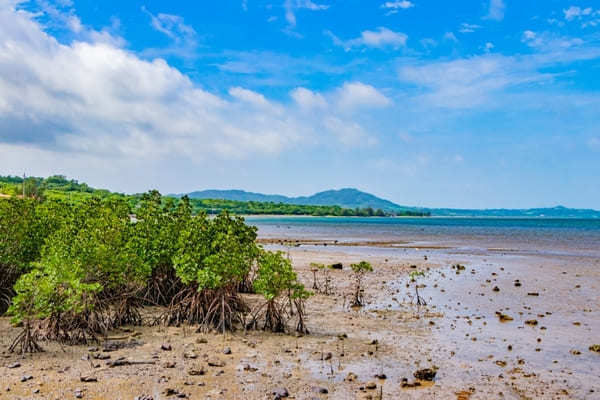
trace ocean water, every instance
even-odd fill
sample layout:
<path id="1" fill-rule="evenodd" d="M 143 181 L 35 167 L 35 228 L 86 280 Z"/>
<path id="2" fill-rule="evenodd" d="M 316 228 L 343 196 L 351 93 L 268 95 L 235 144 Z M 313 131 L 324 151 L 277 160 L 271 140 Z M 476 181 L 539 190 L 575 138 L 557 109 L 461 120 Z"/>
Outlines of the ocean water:
<path id="1" fill-rule="evenodd" d="M 417 247 L 447 246 L 459 250 L 472 250 L 529 252 L 600 257 L 600 219 L 517 218 L 459 218 L 455 217 L 403 218 L 318 217 L 272 217 L 252 216 L 247 218 L 247 222 L 258 227 L 259 238 L 272 238 L 338 240 L 344 242 L 383 241 L 392 241 Z"/>

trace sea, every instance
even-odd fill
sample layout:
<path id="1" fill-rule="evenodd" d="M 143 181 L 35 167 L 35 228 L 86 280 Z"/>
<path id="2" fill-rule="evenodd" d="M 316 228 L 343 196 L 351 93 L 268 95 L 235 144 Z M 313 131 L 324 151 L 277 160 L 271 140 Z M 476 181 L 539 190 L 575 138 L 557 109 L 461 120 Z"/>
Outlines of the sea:
<path id="1" fill-rule="evenodd" d="M 425 217 L 420 218 L 402 217 L 321 217 L 299 216 L 248 216 L 246 222 L 257 227 L 259 238 L 336 241 L 345 244 L 371 242 L 394 242 L 400 248 L 440 249 L 444 248 L 459 252 L 503 252 L 600 257 L 600 219 L 545 218 Z"/>

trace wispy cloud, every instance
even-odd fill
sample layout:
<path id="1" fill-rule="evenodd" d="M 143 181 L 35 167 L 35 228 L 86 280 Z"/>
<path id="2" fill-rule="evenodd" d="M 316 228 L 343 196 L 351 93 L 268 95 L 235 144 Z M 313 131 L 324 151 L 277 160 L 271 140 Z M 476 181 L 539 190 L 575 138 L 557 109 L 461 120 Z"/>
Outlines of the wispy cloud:
<path id="1" fill-rule="evenodd" d="M 380 48 L 391 47 L 395 49 L 405 46 L 408 38 L 408 36 L 401 32 L 396 32 L 384 27 L 378 27 L 375 31 L 367 30 L 363 31 L 359 37 L 347 40 L 342 40 L 329 31 L 325 31 L 332 39 L 335 45 L 342 47 L 347 51 L 357 47 L 367 47 Z"/>
<path id="2" fill-rule="evenodd" d="M 329 5 L 322 4 L 318 4 L 310 0 L 285 0 L 284 4 L 285 14 L 285 18 L 289 25 L 288 28 L 295 28 L 297 24 L 296 11 L 300 9 L 305 9 L 313 11 L 325 10 L 329 8 Z"/>
<path id="3" fill-rule="evenodd" d="M 396 13 L 401 9 L 407 9 L 411 8 L 415 6 L 411 1 L 405 0 L 396 0 L 394 1 L 387 1 L 381 5 L 381 8 L 388 10 L 389 11 L 385 14 L 387 15 L 391 15 Z"/>
<path id="4" fill-rule="evenodd" d="M 600 9 L 595 10 L 590 7 L 583 8 L 576 6 L 570 6 L 569 8 L 563 10 L 565 20 L 570 22 L 573 21 L 580 21 L 583 28 L 591 27 L 595 27 L 600 25 Z"/>
<path id="5" fill-rule="evenodd" d="M 192 58 L 196 57 L 195 51 L 198 45 L 197 38 L 197 33 L 191 25 L 186 24 L 182 16 L 163 13 L 154 14 L 147 10 L 145 6 L 142 6 L 142 11 L 150 17 L 150 23 L 153 29 L 167 36 L 172 41 L 171 45 L 165 48 L 149 48 L 144 50 L 143 54 L 147 56 L 160 56 L 173 55 L 185 58 Z"/>
<path id="6" fill-rule="evenodd" d="M 484 17 L 484 19 L 489 19 L 499 21 L 503 20 L 504 18 L 506 6 L 503 0 L 489 0 L 488 13 Z"/>
<path id="7" fill-rule="evenodd" d="M 462 23 L 460 28 L 459 31 L 459 32 L 464 33 L 471 33 L 481 28 L 481 26 L 476 24 Z"/>

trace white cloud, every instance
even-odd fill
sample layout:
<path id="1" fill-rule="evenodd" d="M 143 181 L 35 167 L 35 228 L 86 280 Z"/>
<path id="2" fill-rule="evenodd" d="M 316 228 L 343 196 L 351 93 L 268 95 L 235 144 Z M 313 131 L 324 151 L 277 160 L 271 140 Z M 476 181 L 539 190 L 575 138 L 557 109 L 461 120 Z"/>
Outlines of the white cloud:
<path id="1" fill-rule="evenodd" d="M 190 25 L 186 24 L 183 17 L 177 15 L 162 13 L 154 15 L 143 6 L 141 10 L 150 17 L 150 23 L 153 29 L 165 35 L 172 40 L 172 45 L 165 48 L 149 48 L 144 50 L 142 54 L 149 57 L 156 57 L 168 55 L 174 55 L 186 58 L 192 58 L 197 57 L 195 53 L 197 46 L 197 34 L 194 28 Z"/>
<path id="2" fill-rule="evenodd" d="M 525 30 L 522 35 L 521 41 L 531 47 L 548 51 L 559 51 L 573 47 L 577 47 L 583 45 L 584 43 L 583 39 L 558 36 L 556 34 L 547 32 L 537 33 L 530 30 Z"/>
<path id="3" fill-rule="evenodd" d="M 459 32 L 464 33 L 469 33 L 476 32 L 474 31 L 481 28 L 481 26 L 476 24 L 462 23 Z"/>
<path id="4" fill-rule="evenodd" d="M 376 108 L 385 107 L 391 104 L 391 100 L 372 86 L 358 82 L 350 82 L 344 84 L 337 92 L 337 106 L 344 110 L 353 110 L 364 107 L 369 108 Z"/>
<path id="5" fill-rule="evenodd" d="M 506 7 L 503 0 L 490 0 L 489 4 L 488 13 L 483 19 L 489 19 L 499 21 L 504 20 L 505 10 Z"/>
<path id="6" fill-rule="evenodd" d="M 300 87 L 295 89 L 291 92 L 291 96 L 298 105 L 304 110 L 322 109 L 326 108 L 328 104 L 323 95 L 302 87 Z"/>
<path id="7" fill-rule="evenodd" d="M 567 9 L 563 10 L 564 15 L 564 19 L 570 22 L 575 20 L 580 21 L 582 28 L 595 27 L 600 25 L 600 9 L 595 10 L 590 7 L 583 8 L 576 6 L 572 6 Z"/>
<path id="8" fill-rule="evenodd" d="M 296 18 L 295 11 L 299 9 L 307 9 L 313 11 L 317 11 L 329 9 L 329 5 L 319 4 L 316 3 L 311 0 L 285 0 L 284 5 L 285 13 L 285 17 L 288 23 L 290 28 L 294 28 L 297 24 L 297 20 Z"/>
<path id="9" fill-rule="evenodd" d="M 362 126 L 356 122 L 343 120 L 337 117 L 327 117 L 324 122 L 324 125 L 328 132 L 329 132 L 336 136 L 341 143 L 347 146 L 362 146 L 366 145 L 371 146 L 377 144 L 377 140 L 366 132 Z"/>
<path id="10" fill-rule="evenodd" d="M 395 14 L 401 9 L 408 9 L 414 7 L 414 3 L 410 1 L 406 0 L 397 0 L 393 1 L 387 1 L 381 5 L 381 8 L 389 10 L 388 11 L 385 15 L 390 15 Z"/>
<path id="11" fill-rule="evenodd" d="M 0 5 L 0 151 L 19 149 L 22 154 L 37 154 L 49 163 L 67 157 L 78 162 L 83 168 L 82 160 L 105 160 L 120 166 L 159 160 L 202 162 L 209 160 L 247 158 L 263 154 L 278 153 L 293 146 L 314 144 L 333 145 L 332 138 L 346 145 L 376 142 L 354 118 L 360 115 L 361 108 L 378 107 L 390 102 L 373 87 L 357 82 L 349 83 L 326 95 L 299 88 L 290 93 L 291 105 L 267 99 L 262 93 L 240 87 L 231 87 L 225 97 L 203 89 L 160 58 L 149 61 L 114 45 L 110 41 L 61 43 L 45 32 L 32 14 Z M 307 106 L 318 111 L 306 119 Z M 347 109 L 355 110 L 351 116 L 345 113 Z"/>
<path id="12" fill-rule="evenodd" d="M 395 49 L 405 46 L 408 36 L 401 32 L 396 32 L 384 27 L 379 27 L 376 31 L 364 30 L 359 37 L 353 39 L 345 40 L 345 41 L 338 38 L 330 32 L 325 32 L 331 36 L 335 44 L 342 47 L 347 51 L 356 47 L 370 47 L 379 48 L 392 47 Z"/>
<path id="13" fill-rule="evenodd" d="M 583 9 L 577 6 L 572 6 L 567 9 L 563 10 L 564 16 L 566 20 L 570 21 L 576 18 L 579 18 L 583 16 L 587 16 L 592 14 L 593 10 L 591 7 L 588 7 Z"/>
<path id="14" fill-rule="evenodd" d="M 444 39 L 448 40 L 449 41 L 458 42 L 458 40 L 453 32 L 446 32 L 444 35 Z"/>

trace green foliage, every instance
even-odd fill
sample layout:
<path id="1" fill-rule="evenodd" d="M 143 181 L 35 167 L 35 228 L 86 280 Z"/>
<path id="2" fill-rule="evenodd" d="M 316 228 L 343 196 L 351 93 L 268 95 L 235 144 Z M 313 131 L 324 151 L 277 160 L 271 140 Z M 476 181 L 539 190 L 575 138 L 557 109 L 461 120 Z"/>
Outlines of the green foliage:
<path id="1" fill-rule="evenodd" d="M 262 294 L 269 302 L 279 297 L 283 294 L 287 295 L 288 291 L 292 291 L 293 296 L 306 297 L 310 296 L 309 292 L 304 290 L 304 286 L 297 281 L 297 276 L 291 265 L 291 261 L 285 257 L 283 252 L 274 252 L 262 251 L 259 260 L 259 265 L 257 273 L 257 277 L 254 281 L 254 288 L 257 293 Z"/>
<path id="2" fill-rule="evenodd" d="M 57 317 L 63 313 L 73 317 L 93 311 L 102 303 L 144 284 L 150 273 L 148 266 L 142 262 L 130 240 L 133 227 L 129 217 L 129 208 L 123 201 L 103 200 L 93 198 L 75 206 L 69 206 L 61 226 L 47 237 L 41 252 L 40 261 L 34 264 L 33 270 L 21 277 L 14 286 L 17 293 L 9 310 L 14 322 L 20 322 L 25 319 Z M 47 214 L 52 215 L 52 208 L 42 208 Z"/>
<path id="3" fill-rule="evenodd" d="M 357 264 L 351 264 L 351 268 L 354 273 L 357 274 L 364 274 L 364 273 L 373 271 L 373 269 L 370 263 L 366 261 L 361 261 Z"/>
<path id="4" fill-rule="evenodd" d="M 225 212 L 211 220 L 203 212 L 191 219 L 187 227 L 182 230 L 179 240 L 179 249 L 174 259 L 177 276 L 186 284 L 194 283 L 198 286 L 198 290 L 210 289 L 214 290 L 229 286 L 237 285 L 245 279 L 258 255 L 258 248 L 255 243 L 256 237 L 256 228 L 246 225 L 242 217 L 233 217 Z"/>

